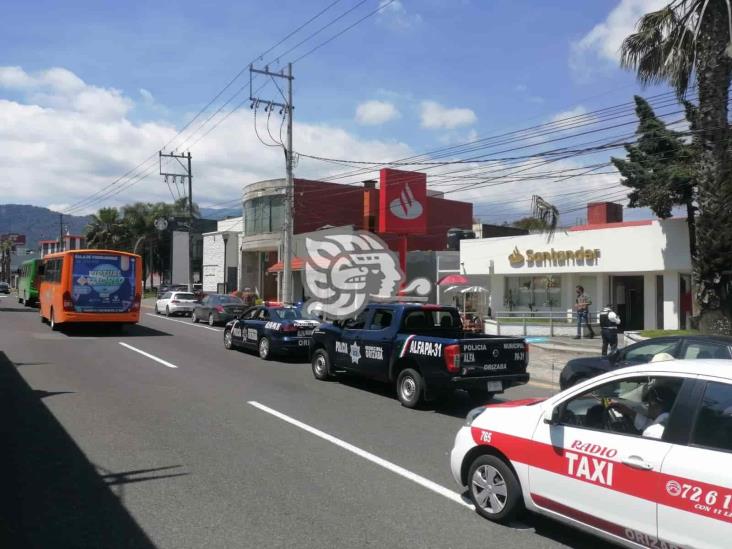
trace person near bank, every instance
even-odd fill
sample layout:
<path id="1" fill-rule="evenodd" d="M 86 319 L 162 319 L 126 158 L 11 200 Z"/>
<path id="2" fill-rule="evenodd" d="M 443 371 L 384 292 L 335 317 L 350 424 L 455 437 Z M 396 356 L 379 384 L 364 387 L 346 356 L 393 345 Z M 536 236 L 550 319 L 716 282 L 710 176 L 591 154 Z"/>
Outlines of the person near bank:
<path id="1" fill-rule="evenodd" d="M 602 356 L 607 356 L 609 351 L 611 355 L 617 350 L 618 340 L 618 326 L 621 321 L 620 317 L 613 311 L 610 305 L 606 305 L 602 310 L 599 316 L 599 320 L 601 329 L 602 343 Z"/>
<path id="2" fill-rule="evenodd" d="M 583 286 L 577 285 L 576 290 L 577 298 L 576 296 L 575 308 L 577 315 L 577 335 L 574 339 L 580 339 L 582 335 L 582 323 L 584 322 L 589 332 L 589 338 L 594 338 L 594 332 L 589 321 L 589 307 L 592 303 L 590 296 L 585 293 Z"/>

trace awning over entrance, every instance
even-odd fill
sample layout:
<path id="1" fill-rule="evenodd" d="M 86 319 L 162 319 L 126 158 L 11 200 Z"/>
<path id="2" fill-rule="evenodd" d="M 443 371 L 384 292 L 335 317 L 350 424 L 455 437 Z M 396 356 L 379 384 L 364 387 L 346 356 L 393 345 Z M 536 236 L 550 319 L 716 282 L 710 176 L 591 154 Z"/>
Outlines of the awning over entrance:
<path id="1" fill-rule="evenodd" d="M 302 258 L 298 257 L 293 257 L 291 264 L 291 271 L 300 271 L 304 270 L 306 260 Z M 284 261 L 278 261 L 266 270 L 269 273 L 278 273 L 284 271 Z"/>

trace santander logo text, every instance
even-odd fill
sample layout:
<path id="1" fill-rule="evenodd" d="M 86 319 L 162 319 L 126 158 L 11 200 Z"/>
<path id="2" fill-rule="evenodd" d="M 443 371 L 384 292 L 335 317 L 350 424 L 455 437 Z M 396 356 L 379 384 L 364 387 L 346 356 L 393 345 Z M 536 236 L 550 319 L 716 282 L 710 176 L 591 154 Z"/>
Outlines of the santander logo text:
<path id="1" fill-rule="evenodd" d="M 405 184 L 401 192 L 399 197 L 392 200 L 389 206 L 391 213 L 396 217 L 400 219 L 409 220 L 415 219 L 422 215 L 423 211 L 423 207 L 421 203 L 417 201 L 411 189 L 408 184 Z"/>

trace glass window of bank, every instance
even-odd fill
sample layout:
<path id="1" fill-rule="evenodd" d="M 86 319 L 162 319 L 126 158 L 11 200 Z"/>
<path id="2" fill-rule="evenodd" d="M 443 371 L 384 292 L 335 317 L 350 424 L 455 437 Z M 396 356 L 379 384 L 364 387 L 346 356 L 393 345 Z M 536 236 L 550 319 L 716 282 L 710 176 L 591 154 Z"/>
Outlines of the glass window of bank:
<path id="1" fill-rule="evenodd" d="M 247 236 L 265 233 L 277 232 L 281 230 L 284 219 L 284 196 L 280 195 L 268 196 L 254 198 L 245 202 L 244 207 L 245 235 Z"/>
<path id="2" fill-rule="evenodd" d="M 505 305 L 508 310 L 550 310 L 562 308 L 562 297 L 560 279 L 559 275 L 541 275 L 539 276 L 524 276 L 510 277 L 506 279 Z"/>

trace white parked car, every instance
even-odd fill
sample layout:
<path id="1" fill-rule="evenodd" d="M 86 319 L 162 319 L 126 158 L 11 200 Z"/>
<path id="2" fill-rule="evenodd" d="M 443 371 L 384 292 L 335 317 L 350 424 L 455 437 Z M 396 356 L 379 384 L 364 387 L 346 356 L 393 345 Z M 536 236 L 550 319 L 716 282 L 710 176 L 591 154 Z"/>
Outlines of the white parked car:
<path id="1" fill-rule="evenodd" d="M 164 293 L 160 298 L 155 301 L 155 314 L 164 314 L 167 316 L 179 314 L 190 316 L 198 302 L 197 298 L 193 293 L 176 291 Z"/>
<path id="2" fill-rule="evenodd" d="M 472 410 L 457 435 L 451 455 L 451 470 L 459 486 L 466 487 L 479 515 L 500 522 L 508 522 L 524 509 L 550 516 L 628 547 L 674 548 L 679 547 L 710 548 L 729 547 L 732 539 L 732 369 L 728 360 L 697 359 L 653 363 L 615 370 L 572 387 L 549 399 L 533 399 L 490 405 Z"/>

